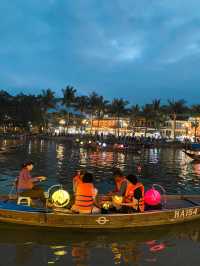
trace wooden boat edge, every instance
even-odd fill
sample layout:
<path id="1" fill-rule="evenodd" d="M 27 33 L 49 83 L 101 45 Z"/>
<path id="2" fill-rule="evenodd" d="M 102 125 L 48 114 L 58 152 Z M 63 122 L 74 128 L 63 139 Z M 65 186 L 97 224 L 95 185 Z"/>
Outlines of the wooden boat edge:
<path id="1" fill-rule="evenodd" d="M 149 211 L 142 213 L 120 214 L 121 213 L 111 214 L 75 214 L 63 213 L 62 211 L 58 212 L 44 213 L 46 212 L 32 212 L 11 210 L 7 210 L 0 208 L 0 221 L 6 223 L 20 224 L 41 227 L 56 228 L 91 229 L 117 229 L 149 227 L 156 226 L 181 223 L 194 220 L 200 218 L 200 204 L 192 206 L 182 208 L 166 209 Z M 174 199 L 178 199 L 182 200 L 188 197 L 191 199 L 199 199 L 200 201 L 200 196 L 196 195 L 189 196 L 185 195 L 170 195 L 166 198 Z"/>

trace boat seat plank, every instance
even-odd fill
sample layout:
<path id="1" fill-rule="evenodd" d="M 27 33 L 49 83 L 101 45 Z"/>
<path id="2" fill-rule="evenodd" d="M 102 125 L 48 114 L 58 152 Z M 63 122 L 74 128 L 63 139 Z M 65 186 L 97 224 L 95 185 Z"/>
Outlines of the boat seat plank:
<path id="1" fill-rule="evenodd" d="M 200 199 L 189 198 L 189 197 L 183 200 L 187 201 L 188 199 L 188 203 L 190 200 L 193 204 L 194 205 L 200 205 Z"/>
<path id="2" fill-rule="evenodd" d="M 195 203 L 197 204 L 196 205 L 200 204 L 200 199 L 198 204 L 198 199 L 197 201 L 192 199 L 191 200 L 192 202 L 185 200 L 187 199 L 171 199 L 173 200 L 168 200 L 166 203 L 166 209 L 172 209 L 183 208 L 194 207 L 195 205 Z M 195 201 L 196 202 L 194 203 L 191 203 L 193 202 Z"/>

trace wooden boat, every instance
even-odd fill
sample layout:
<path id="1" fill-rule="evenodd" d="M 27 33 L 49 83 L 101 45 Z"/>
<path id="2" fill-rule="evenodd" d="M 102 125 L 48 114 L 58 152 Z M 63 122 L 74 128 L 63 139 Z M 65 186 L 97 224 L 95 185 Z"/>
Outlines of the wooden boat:
<path id="1" fill-rule="evenodd" d="M 185 196 L 181 195 L 168 195 L 166 198 L 166 206 L 164 206 L 162 210 L 148 211 L 141 213 L 131 213 L 125 214 L 121 213 L 103 214 L 74 214 L 70 212 L 70 210 L 63 208 L 50 209 L 40 208 L 34 208 L 29 206 L 17 205 L 16 202 L 6 199 L 6 197 L 1 197 L 0 206 L 0 222 L 33 226 L 44 228 L 54 228 L 89 229 L 111 229 L 148 227 L 181 223 L 195 220 L 200 218 L 200 196 L 196 195 Z"/>
<path id="2" fill-rule="evenodd" d="M 184 151 L 184 153 L 192 159 L 196 161 L 200 161 L 200 156 L 199 152 L 198 154 L 194 151 Z"/>

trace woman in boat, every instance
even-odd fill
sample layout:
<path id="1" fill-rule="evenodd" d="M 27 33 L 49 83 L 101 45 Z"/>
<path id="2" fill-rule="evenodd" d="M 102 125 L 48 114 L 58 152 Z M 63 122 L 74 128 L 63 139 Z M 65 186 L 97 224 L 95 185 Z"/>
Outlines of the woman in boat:
<path id="1" fill-rule="evenodd" d="M 43 189 L 38 186 L 38 182 L 40 182 L 47 179 L 44 176 L 32 177 L 30 173 L 33 170 L 34 164 L 32 161 L 29 161 L 25 163 L 22 166 L 21 170 L 17 179 L 17 183 L 16 186 L 18 195 L 23 196 L 31 197 L 33 199 L 39 199 L 43 202 L 44 206 L 46 202 Z"/>
<path id="2" fill-rule="evenodd" d="M 76 190 L 75 198 L 75 202 L 71 209 L 73 212 L 78 213 L 90 214 L 93 213 L 100 213 L 100 209 L 95 205 L 95 199 L 97 195 L 98 192 L 93 183 L 93 175 L 90 173 L 87 172 L 83 175 L 82 180 L 82 181 L 78 183 Z"/>
<path id="3" fill-rule="evenodd" d="M 116 194 L 123 195 L 123 194 L 125 191 L 126 187 L 126 183 L 127 181 L 120 168 L 114 168 L 113 171 L 113 175 L 115 184 L 115 188 L 114 191 L 110 192 L 109 195 L 114 195 Z"/>

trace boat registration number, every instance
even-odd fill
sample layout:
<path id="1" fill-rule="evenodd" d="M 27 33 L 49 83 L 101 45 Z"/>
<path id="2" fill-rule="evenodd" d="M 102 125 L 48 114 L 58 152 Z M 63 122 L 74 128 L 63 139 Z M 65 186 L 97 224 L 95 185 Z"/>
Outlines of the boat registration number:
<path id="1" fill-rule="evenodd" d="M 185 219 L 183 218 L 194 216 L 198 214 L 198 208 L 192 208 L 188 209 L 180 210 L 175 210 L 174 215 L 174 219 Z"/>

